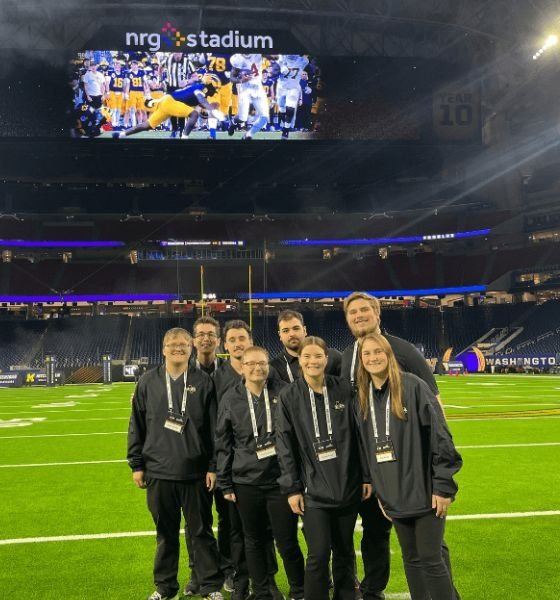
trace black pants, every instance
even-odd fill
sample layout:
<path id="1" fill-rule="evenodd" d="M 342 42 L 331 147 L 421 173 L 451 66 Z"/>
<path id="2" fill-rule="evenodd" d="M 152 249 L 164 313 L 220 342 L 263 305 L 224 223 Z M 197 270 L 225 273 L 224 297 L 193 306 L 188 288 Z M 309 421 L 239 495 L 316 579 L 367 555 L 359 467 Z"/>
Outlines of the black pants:
<path id="1" fill-rule="evenodd" d="M 380 598 L 388 583 L 390 572 L 390 533 L 392 525 L 383 515 L 378 504 L 377 498 L 373 497 L 359 505 L 359 513 L 362 519 L 363 534 L 361 544 L 362 557 L 364 568 L 364 577 L 360 586 L 364 600 L 376 600 Z M 451 568 L 449 554 L 449 549 L 442 538 L 441 549 L 441 555 L 451 576 Z M 460 595 L 455 588 L 456 600 L 460 600 Z"/>
<path id="2" fill-rule="evenodd" d="M 304 597 L 304 559 L 297 539 L 298 525 L 298 517 L 290 509 L 286 495 L 281 493 L 278 486 L 256 486 L 235 484 L 238 511 L 243 524 L 246 558 L 256 600 L 268 600 L 272 598 L 269 587 L 269 572 L 266 557 L 266 546 L 268 542 L 267 528 L 270 521 L 274 539 L 281 555 L 290 588 L 289 597 L 300 599 Z"/>
<path id="3" fill-rule="evenodd" d="M 245 542 L 245 536 L 242 522 L 237 505 L 228 501 L 230 518 L 230 537 L 231 557 L 235 572 L 234 575 L 234 586 L 237 593 L 242 593 L 249 589 L 249 573 L 246 555 Z M 278 569 L 273 537 L 270 524 L 267 519 L 266 531 L 266 543 L 264 549 L 269 577 L 272 581 Z"/>
<path id="4" fill-rule="evenodd" d="M 305 600 L 329 600 L 329 564 L 331 551 L 336 558 L 333 562 L 334 599 L 341 600 L 355 600 L 354 581 L 354 547 L 353 538 L 358 506 L 354 505 L 342 508 L 312 508 L 306 503 L 303 519 L 308 550 L 306 565 L 304 591 Z"/>
<path id="5" fill-rule="evenodd" d="M 393 522 L 402 551 L 405 572 L 412 600 L 457 600 L 449 571 L 442 556 L 442 544 L 445 525 L 445 519 L 436 518 L 434 511 L 421 517 L 403 519 L 394 517 Z"/>
<path id="6" fill-rule="evenodd" d="M 385 518 L 380 508 L 376 496 L 360 503 L 359 512 L 362 519 L 363 533 L 361 543 L 361 549 L 364 568 L 364 578 L 360 586 L 364 600 L 380 598 L 388 583 L 390 572 L 390 542 L 391 522 Z"/>
<path id="7" fill-rule="evenodd" d="M 229 502 L 224 499 L 221 490 L 215 490 L 214 494 L 214 498 L 216 509 L 218 516 L 218 528 L 217 537 L 218 549 L 220 557 L 220 567 L 225 577 L 233 576 L 234 569 L 231 557 L 230 536 L 230 521 Z M 185 533 L 189 558 L 190 579 L 193 584 L 199 586 L 199 579 L 196 569 L 196 561 L 194 557 L 194 550 L 190 533 L 187 528 Z"/>
<path id="8" fill-rule="evenodd" d="M 202 596 L 219 590 L 223 583 L 223 576 L 219 567 L 219 559 L 216 542 L 212 532 L 212 516 L 211 497 L 203 481 L 187 482 L 149 479 L 147 491 L 147 503 L 156 527 L 157 539 L 157 548 L 154 563 L 154 580 L 158 591 L 163 595 L 174 596 L 180 587 L 177 578 L 180 547 L 179 534 L 181 522 L 181 511 L 185 517 L 186 525 L 192 537 L 192 543 Z"/>

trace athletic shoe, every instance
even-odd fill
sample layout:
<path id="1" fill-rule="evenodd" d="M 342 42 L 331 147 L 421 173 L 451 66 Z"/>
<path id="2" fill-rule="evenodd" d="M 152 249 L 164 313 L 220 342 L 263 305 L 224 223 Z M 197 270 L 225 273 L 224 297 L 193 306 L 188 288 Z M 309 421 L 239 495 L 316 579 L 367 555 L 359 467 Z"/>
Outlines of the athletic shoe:
<path id="1" fill-rule="evenodd" d="M 247 141 L 252 141 L 253 139 L 252 135 L 246 134 L 242 136 L 242 140 Z"/>
<path id="2" fill-rule="evenodd" d="M 172 596 L 164 595 L 159 592 L 156 590 L 149 596 L 147 600 L 175 600 L 177 599 L 177 595 Z"/>
<path id="3" fill-rule="evenodd" d="M 177 138 L 178 136 L 178 134 L 179 132 L 175 130 L 173 131 L 172 131 L 169 137 L 172 138 Z"/>
<path id="4" fill-rule="evenodd" d="M 228 136 L 233 136 L 235 132 L 236 126 L 236 124 L 232 121 L 229 126 L 227 130 Z"/>
<path id="5" fill-rule="evenodd" d="M 226 592 L 231 593 L 234 591 L 234 583 L 233 578 L 231 575 L 226 577 L 224 583 L 223 588 Z"/>
<path id="6" fill-rule="evenodd" d="M 205 599 L 206 600 L 224 600 L 224 598 L 220 591 L 216 591 L 210 593 L 204 597 Z"/>
<path id="7" fill-rule="evenodd" d="M 123 131 L 117 131 L 119 132 L 114 132 L 112 133 L 112 137 L 113 139 L 117 139 L 126 137 L 125 132 Z"/>
<path id="8" fill-rule="evenodd" d="M 182 139 L 189 139 L 189 134 L 183 133 L 182 133 L 180 137 Z"/>
<path id="9" fill-rule="evenodd" d="M 200 590 L 200 586 L 194 581 L 192 579 L 187 582 L 183 591 L 183 595 L 189 597 L 191 597 L 199 595 Z"/>
<path id="10" fill-rule="evenodd" d="M 283 130 L 281 135 L 281 139 L 285 140 L 289 139 L 289 131 L 287 130 Z"/>

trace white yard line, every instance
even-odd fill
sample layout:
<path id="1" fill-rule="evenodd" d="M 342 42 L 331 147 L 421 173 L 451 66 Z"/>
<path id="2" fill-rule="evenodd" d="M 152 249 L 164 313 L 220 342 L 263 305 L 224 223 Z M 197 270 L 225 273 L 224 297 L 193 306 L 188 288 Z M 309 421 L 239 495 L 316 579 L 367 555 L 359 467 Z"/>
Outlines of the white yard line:
<path id="1" fill-rule="evenodd" d="M 69 406 L 67 410 L 53 410 L 49 409 L 41 410 L 40 413 L 41 415 L 47 413 L 67 413 L 87 412 L 110 411 L 125 410 L 130 412 L 131 408 L 129 406 L 120 408 L 117 407 L 111 408 L 79 409 L 74 408 Z M 17 416 L 24 415 L 37 415 L 37 411 L 32 412 L 18 411 L 0 411 L 0 415 L 13 415 Z"/>
<path id="2" fill-rule="evenodd" d="M 474 445 L 467 445 L 457 446 L 458 449 L 486 449 L 509 448 L 516 448 L 537 447 L 560 446 L 560 442 L 545 442 L 543 443 L 524 443 L 514 444 Z"/>
<path id="3" fill-rule="evenodd" d="M 0 436 L 0 440 L 11 439 L 18 439 L 20 438 L 25 439 L 34 438 L 32 439 L 47 438 L 74 437 L 80 437 L 102 435 L 124 435 L 128 433 L 125 431 L 119 431 L 117 432 L 105 432 L 83 433 L 56 434 L 36 435 L 5 436 Z"/>
<path id="4" fill-rule="evenodd" d="M 497 417 L 467 418 L 469 417 L 461 418 L 455 418 L 452 416 L 448 416 L 448 420 L 453 423 L 462 422 L 493 421 L 527 420 L 548 419 L 556 419 L 560 418 L 560 415 L 542 415 L 540 416 L 533 416 L 511 417 Z"/>
<path id="5" fill-rule="evenodd" d="M 135 532 L 123 532 L 91 534 L 56 536 L 34 537 L 4 539 L 0 539 L 0 546 L 5 545 L 27 544 L 53 542 L 78 541 L 109 539 L 155 536 L 155 531 L 137 531 Z M 472 520 L 495 519 L 520 518 L 560 516 L 560 510 L 552 510 L 550 511 L 518 512 L 506 513 L 473 514 L 467 515 L 455 515 L 447 517 L 448 520 Z M 361 530 L 361 524 L 358 523 L 356 529 Z M 218 529 L 214 527 L 214 532 Z M 180 533 L 184 533 L 183 529 Z"/>
<path id="6" fill-rule="evenodd" d="M 0 468 L 14 468 L 37 467 L 69 466 L 74 465 L 92 465 L 101 464 L 124 463 L 128 462 L 124 459 L 117 459 L 113 460 L 84 461 L 64 462 L 40 463 L 11 464 L 0 465 Z"/>

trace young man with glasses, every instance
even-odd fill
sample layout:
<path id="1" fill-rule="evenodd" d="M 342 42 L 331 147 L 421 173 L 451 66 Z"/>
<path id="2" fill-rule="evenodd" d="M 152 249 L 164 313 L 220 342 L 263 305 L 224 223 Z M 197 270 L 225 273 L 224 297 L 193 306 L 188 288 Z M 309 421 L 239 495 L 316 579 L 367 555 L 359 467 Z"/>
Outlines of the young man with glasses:
<path id="1" fill-rule="evenodd" d="M 147 372 L 138 382 L 132 400 L 132 412 L 129 425 L 127 458 L 132 471 L 133 482 L 139 489 L 147 489 L 147 503 L 156 527 L 157 547 L 153 571 L 156 588 L 148 600 L 167 600 L 175 598 L 179 589 L 177 578 L 180 546 L 181 512 L 192 535 L 192 544 L 197 566 L 201 594 L 209 600 L 223 600 L 220 590 L 223 580 L 216 542 L 212 530 L 211 491 L 215 488 L 216 472 L 214 446 L 216 415 L 216 402 L 215 389 L 211 378 L 200 370 L 188 368 L 192 347 L 192 337 L 185 329 L 173 328 L 166 332 L 163 341 L 164 364 Z"/>
<path id="2" fill-rule="evenodd" d="M 220 343 L 220 326 L 217 320 L 209 316 L 203 316 L 196 320 L 193 326 L 193 343 L 196 351 L 196 355 L 191 356 L 190 366 L 211 375 L 225 362 L 223 358 L 217 356 L 216 352 Z M 213 493 L 218 517 L 218 528 L 217 539 L 221 562 L 221 567 L 225 577 L 224 590 L 232 593 L 234 589 L 233 579 L 234 575 L 234 568 L 231 556 L 229 505 L 224 499 L 221 491 L 216 489 Z M 190 534 L 187 530 L 186 537 L 189 556 L 190 578 L 184 589 L 184 596 L 194 596 L 200 594 L 200 587 Z"/>
<path id="3" fill-rule="evenodd" d="M 220 344 L 220 326 L 217 320 L 209 316 L 203 316 L 196 320 L 193 326 L 194 347 L 196 351 L 196 355 L 191 358 L 195 366 L 210 375 L 216 371 L 225 361 L 216 355 L 217 350 Z"/>
<path id="4" fill-rule="evenodd" d="M 253 345 L 252 334 L 248 324 L 242 320 L 231 320 L 226 322 L 223 331 L 223 343 L 225 351 L 229 353 L 229 359 L 214 373 L 213 377 L 216 387 L 218 406 L 222 403 L 227 392 L 243 380 L 243 355 L 246 350 Z M 231 555 L 235 568 L 233 600 L 245 600 L 249 594 L 249 576 L 245 553 L 244 534 L 241 520 L 235 504 L 229 503 L 229 513 L 231 521 Z M 278 568 L 272 535 L 269 525 L 268 542 L 265 549 L 270 592 L 274 600 L 283 600 L 283 596 L 277 588 L 274 578 Z M 276 379 L 279 375 L 274 372 Z"/>
<path id="5" fill-rule="evenodd" d="M 218 464 L 218 485 L 227 501 L 234 503 L 238 510 L 243 526 L 247 562 L 256 600 L 272 600 L 266 554 L 268 540 L 267 529 L 271 526 L 284 565 L 290 588 L 290 599 L 303 599 L 304 571 L 304 559 L 298 543 L 298 520 L 289 507 L 287 496 L 281 493 L 277 480 L 280 475 L 274 443 L 275 420 L 279 391 L 287 385 L 279 379 L 269 382 L 268 352 L 261 347 L 249 347 L 242 355 L 243 380 L 226 392 L 219 408 L 216 444 Z"/>

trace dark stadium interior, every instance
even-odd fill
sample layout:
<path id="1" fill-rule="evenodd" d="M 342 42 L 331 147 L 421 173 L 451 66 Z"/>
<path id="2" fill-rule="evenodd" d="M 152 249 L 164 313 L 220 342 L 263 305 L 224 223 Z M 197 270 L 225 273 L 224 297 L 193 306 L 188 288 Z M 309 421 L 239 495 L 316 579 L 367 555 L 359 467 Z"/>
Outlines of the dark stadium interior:
<path id="1" fill-rule="evenodd" d="M 555 46 L 537 56 L 553 2 L 539 2 L 540 10 L 520 1 L 452 3 L 435 0 L 426 3 L 351 1 L 173 2 L 42 3 L 24 0 L 1 3 L 3 60 L 0 69 L 0 251 L 1 369 L 20 364 L 42 368 L 44 356 L 56 348 L 61 367 L 97 365 L 103 352 L 118 360 L 159 359 L 161 333 L 177 321 L 189 327 L 202 310 L 201 266 L 204 270 L 204 293 L 212 294 L 217 305 L 205 307 L 222 321 L 232 316 L 250 317 L 245 294 L 264 295 L 253 303 L 255 338 L 274 351 L 279 349 L 274 319 L 281 308 L 290 305 L 304 310 L 309 331 L 321 332 L 332 346 L 342 349 L 350 340 L 339 305 L 344 292 L 360 289 L 383 293 L 385 329 L 422 346 L 428 358 L 441 358 L 446 348 L 463 351 L 493 329 L 515 328 L 516 336 L 496 353 L 558 356 L 560 351 L 560 203 L 560 112 L 557 105 L 560 54 Z M 127 31 L 152 31 L 164 18 L 202 30 L 255 30 L 275 33 L 282 47 L 322 58 L 327 110 L 314 122 L 316 137 L 302 140 L 258 139 L 170 140 L 167 133 L 152 138 L 110 139 L 110 131 L 95 139 L 70 139 L 68 64 L 88 51 L 105 49 Z M 118 241 L 118 248 L 28 247 L 14 242 Z M 288 246 L 284 240 L 324 240 L 316 245 Z M 431 236 L 413 241 L 363 241 L 408 236 Z M 131 295 L 165 295 L 163 300 L 138 302 Z M 474 237 L 449 237 L 456 232 L 489 231 Z M 99 296 L 98 300 L 75 301 L 72 296 Z M 186 242 L 181 246 L 161 246 L 171 240 Z M 217 242 L 244 242 L 235 248 Z M 132 299 L 116 302 L 115 295 Z"/>

